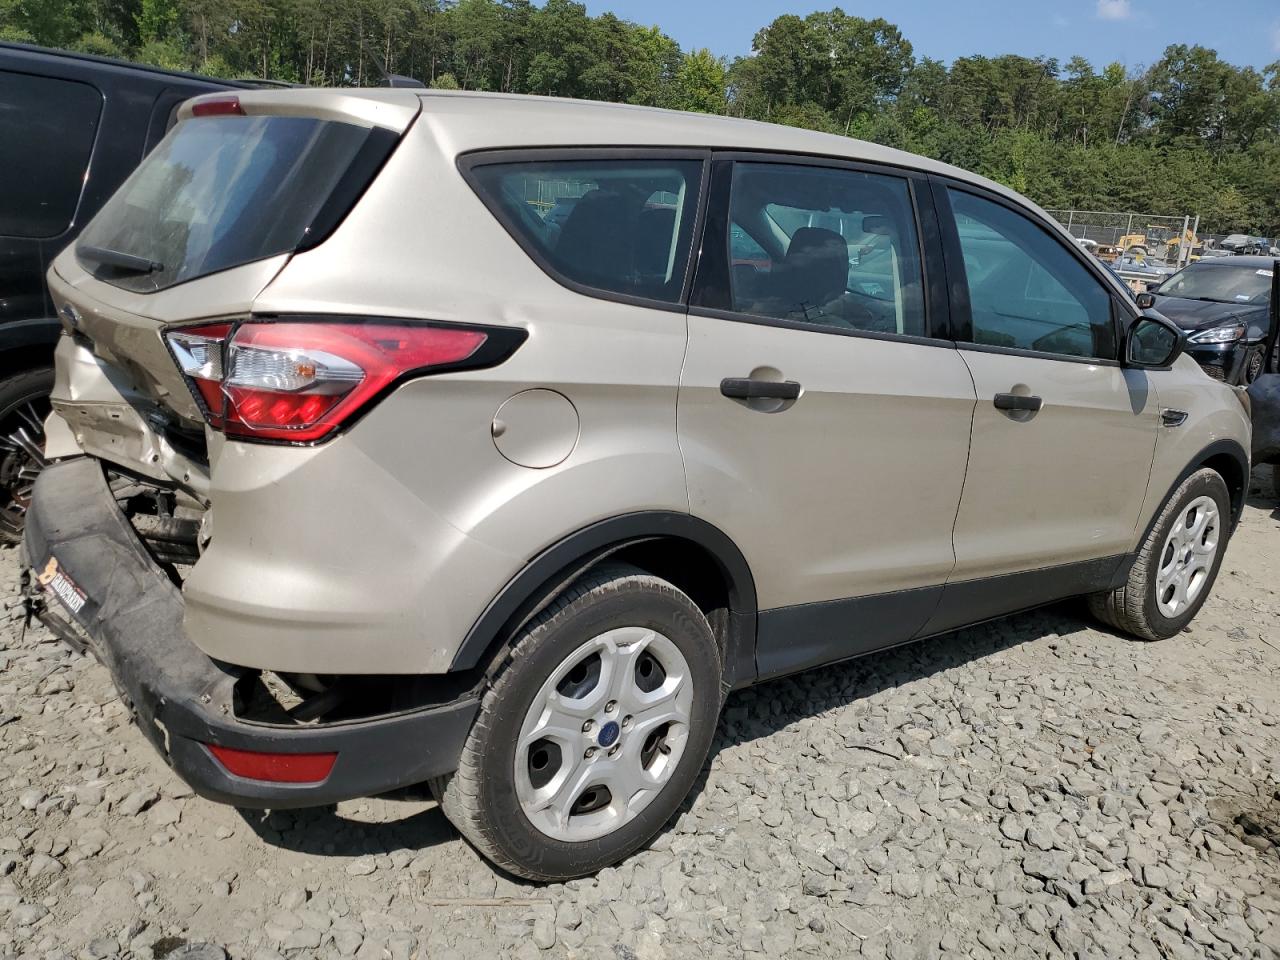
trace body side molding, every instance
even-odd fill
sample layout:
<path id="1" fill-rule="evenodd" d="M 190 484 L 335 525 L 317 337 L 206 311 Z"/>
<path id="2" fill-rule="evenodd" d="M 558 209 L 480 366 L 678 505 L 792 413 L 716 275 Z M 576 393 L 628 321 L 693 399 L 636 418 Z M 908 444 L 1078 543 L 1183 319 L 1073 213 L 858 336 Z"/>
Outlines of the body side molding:
<path id="1" fill-rule="evenodd" d="M 757 659 L 761 681 L 922 640 L 1082 594 L 1107 589 L 1117 567 L 1129 558 L 1114 556 L 1005 575 L 835 601 L 764 610 L 759 613 Z"/>
<path id="2" fill-rule="evenodd" d="M 838 600 L 803 604 L 761 611 L 758 618 L 756 661 L 760 681 L 833 662 L 853 658 L 910 641 L 926 623 L 936 608 L 943 592 L 942 585 Z"/>

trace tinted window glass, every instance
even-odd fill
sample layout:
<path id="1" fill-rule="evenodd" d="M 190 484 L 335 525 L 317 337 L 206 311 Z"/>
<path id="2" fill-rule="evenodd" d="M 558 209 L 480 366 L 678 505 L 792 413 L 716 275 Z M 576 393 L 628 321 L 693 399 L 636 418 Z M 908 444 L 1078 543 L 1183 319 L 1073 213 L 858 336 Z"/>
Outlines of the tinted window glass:
<path id="1" fill-rule="evenodd" d="M 732 265 L 736 266 L 747 265 L 767 267 L 771 262 L 767 251 L 739 226 L 735 223 L 730 226 L 730 253 Z"/>
<path id="2" fill-rule="evenodd" d="M 1273 270 L 1254 266 L 1240 266 L 1211 263 L 1198 263 L 1189 265 L 1161 285 L 1157 293 L 1163 296 L 1217 301 L 1224 303 L 1259 304 L 1267 303 L 1270 296 Z"/>
<path id="3" fill-rule="evenodd" d="M 959 191 L 950 193 L 964 259 L 972 312 L 972 342 L 1090 358 L 1116 359 L 1116 344 L 1108 291 L 1064 246 L 1031 220 L 999 204 Z"/>
<path id="4" fill-rule="evenodd" d="M 3 183 L 0 187 L 0 235 L 45 238 L 61 235 L 72 223 L 80 198 L 102 106 L 102 97 L 94 87 L 78 82 L 0 71 L 0 169 L 3 173 Z"/>
<path id="5" fill-rule="evenodd" d="M 731 196 L 731 303 L 736 312 L 845 329 L 916 335 L 925 334 L 921 263 L 908 184 L 901 178 L 817 167 L 742 163 L 735 166 Z"/>
<path id="6" fill-rule="evenodd" d="M 232 116 L 186 120 L 172 130 L 86 227 L 76 247 L 79 258 L 112 284 L 147 293 L 193 278 L 296 249 L 319 210 L 370 135 L 368 128 L 311 118 L 272 116 Z M 103 266 L 93 247 L 157 264 L 149 273 Z"/>
<path id="7" fill-rule="evenodd" d="M 702 165 L 699 161 L 633 160 L 574 160 L 482 165 L 472 169 L 472 179 L 479 193 L 521 243 L 549 272 L 576 283 L 614 293 L 671 302 L 680 300 L 686 275 Z"/>

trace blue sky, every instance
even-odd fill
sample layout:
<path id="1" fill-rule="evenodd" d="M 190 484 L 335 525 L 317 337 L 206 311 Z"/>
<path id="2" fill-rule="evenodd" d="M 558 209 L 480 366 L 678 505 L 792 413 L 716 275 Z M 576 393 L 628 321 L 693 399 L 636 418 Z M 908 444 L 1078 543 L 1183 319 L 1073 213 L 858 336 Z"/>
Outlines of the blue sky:
<path id="1" fill-rule="evenodd" d="M 840 5 L 845 12 L 870 18 L 880 16 L 899 25 L 919 56 L 929 56 L 949 61 L 962 55 L 1011 53 L 1054 56 L 1064 61 L 1078 52 L 1099 66 L 1118 60 L 1130 66 L 1151 65 L 1169 43 L 1198 43 L 1214 48 L 1231 63 L 1261 67 L 1280 59 L 1280 2 L 1276 0 L 902 0 L 892 3 L 857 0 L 800 3 L 781 0 L 584 0 L 592 15 L 609 11 L 640 24 L 656 24 L 687 48 L 708 47 L 715 53 L 731 57 L 748 53 L 754 32 L 781 13 L 803 14 Z"/>

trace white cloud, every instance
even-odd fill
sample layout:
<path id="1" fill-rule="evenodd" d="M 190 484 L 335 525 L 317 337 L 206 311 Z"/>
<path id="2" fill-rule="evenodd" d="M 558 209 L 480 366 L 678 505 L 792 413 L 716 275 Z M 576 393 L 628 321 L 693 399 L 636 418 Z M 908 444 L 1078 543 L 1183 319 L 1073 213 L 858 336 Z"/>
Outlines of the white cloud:
<path id="1" fill-rule="evenodd" d="M 1097 0 L 1097 17 L 1106 20 L 1126 20 L 1132 18 L 1132 11 L 1130 7 L 1130 0 Z"/>
<path id="2" fill-rule="evenodd" d="M 1061 28 L 1068 26 L 1070 22 L 1067 17 L 1059 14 L 1053 16 L 1051 22 L 1054 27 Z"/>

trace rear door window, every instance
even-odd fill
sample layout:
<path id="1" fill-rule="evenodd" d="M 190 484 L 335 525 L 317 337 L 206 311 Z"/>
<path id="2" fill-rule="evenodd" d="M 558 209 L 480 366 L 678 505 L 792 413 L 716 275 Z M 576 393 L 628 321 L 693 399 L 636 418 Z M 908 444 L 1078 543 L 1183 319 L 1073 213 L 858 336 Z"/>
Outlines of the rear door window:
<path id="1" fill-rule="evenodd" d="M 310 231 L 344 175 L 357 166 L 357 158 L 368 145 L 389 150 L 383 131 L 310 117 L 266 116 L 230 116 L 190 119 L 177 124 L 85 229 L 76 247 L 80 259 L 102 279 L 130 290 L 149 292 L 235 266 L 296 250 Z"/>
<path id="2" fill-rule="evenodd" d="M 27 238 L 51 238 L 61 235 L 72 225 L 80 200 L 102 110 L 102 96 L 94 86 L 80 82 L 0 70 L 0 170 L 3 174 L 3 185 L 0 189 L 0 235 Z"/>
<path id="3" fill-rule="evenodd" d="M 731 309 L 735 312 L 838 330 L 917 336 L 925 335 L 921 256 L 908 184 L 903 178 L 853 170 L 815 166 L 741 162 L 734 165 L 730 205 Z"/>
<path id="4" fill-rule="evenodd" d="M 703 163 L 698 160 L 594 159 L 475 163 L 468 176 L 484 202 L 531 257 L 553 277 L 570 285 L 629 298 L 675 303 L 681 299 L 687 273 Z"/>

